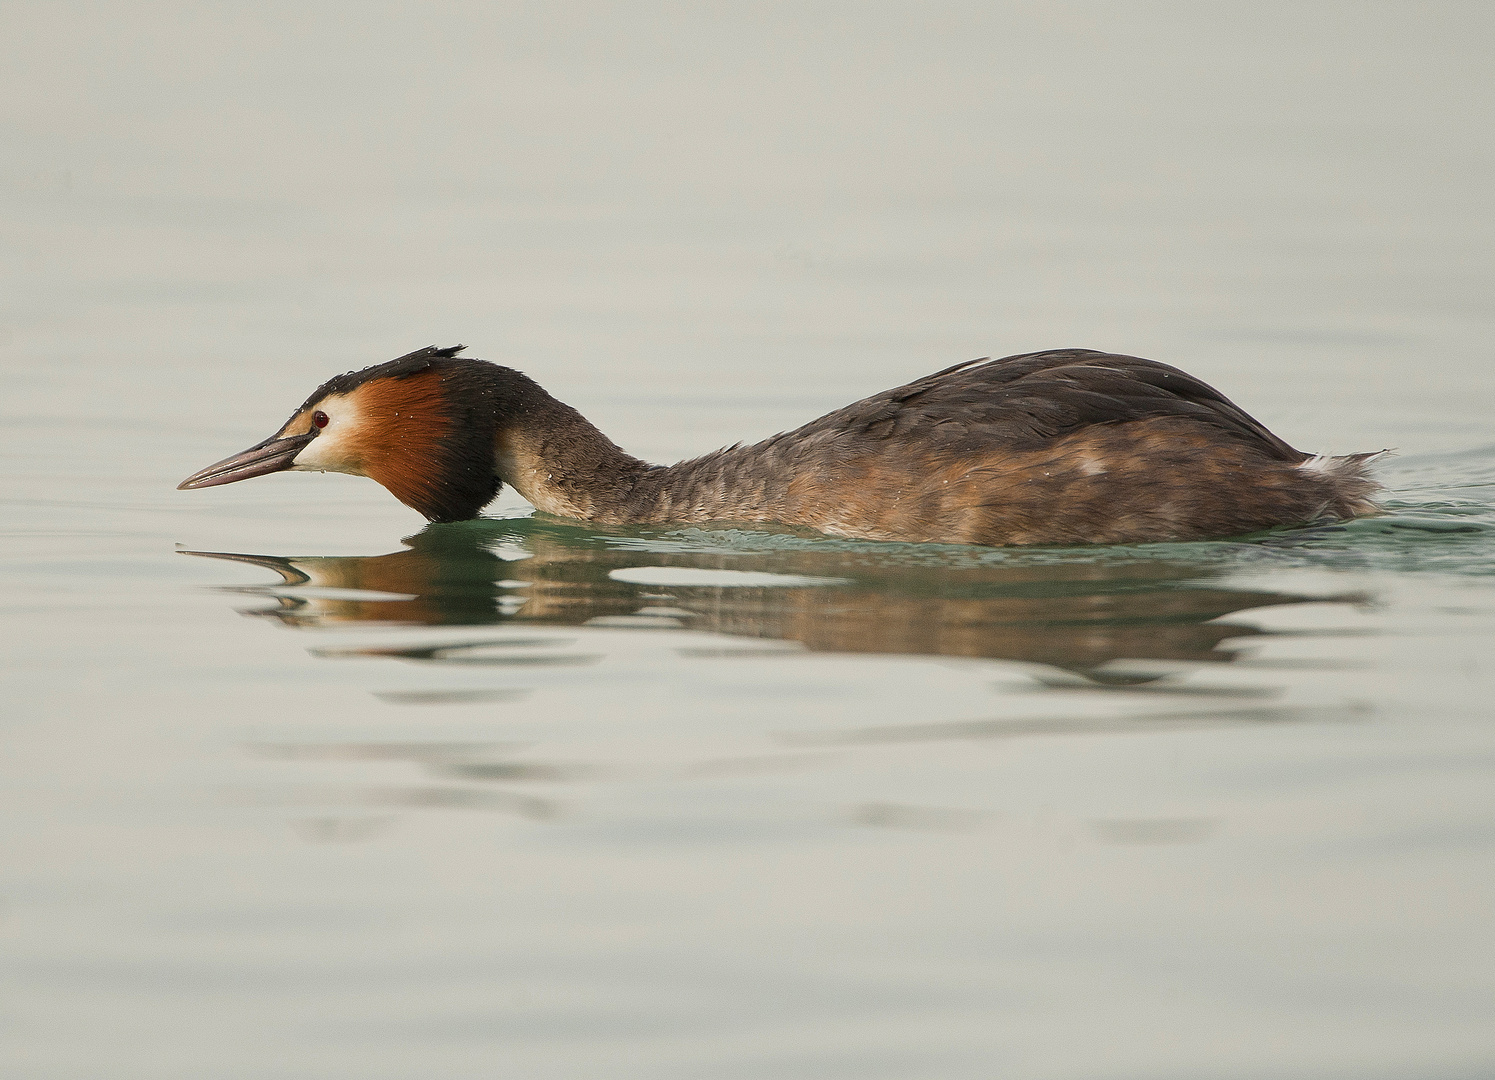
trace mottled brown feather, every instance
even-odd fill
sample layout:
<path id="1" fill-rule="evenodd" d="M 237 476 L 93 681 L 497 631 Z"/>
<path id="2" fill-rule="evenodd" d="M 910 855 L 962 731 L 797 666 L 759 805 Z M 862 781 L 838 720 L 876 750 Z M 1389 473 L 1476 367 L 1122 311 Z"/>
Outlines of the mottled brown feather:
<path id="1" fill-rule="evenodd" d="M 1374 482 L 1363 475 L 1364 455 L 1337 460 L 1327 469 L 1302 469 L 1311 456 L 1294 449 L 1211 387 L 1177 369 L 1144 359 L 1082 350 L 1068 350 L 965 363 L 845 407 L 790 432 L 645 474 L 616 521 L 732 520 L 805 526 L 836 535 L 901 541 L 994 544 L 1119 543 L 1232 536 L 1275 526 L 1344 518 L 1373 511 Z"/>

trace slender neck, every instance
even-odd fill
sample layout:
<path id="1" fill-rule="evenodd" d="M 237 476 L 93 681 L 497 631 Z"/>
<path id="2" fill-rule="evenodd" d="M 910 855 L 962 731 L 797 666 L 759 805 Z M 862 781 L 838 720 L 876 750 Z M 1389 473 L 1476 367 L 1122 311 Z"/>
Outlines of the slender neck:
<path id="1" fill-rule="evenodd" d="M 751 446 L 736 446 L 667 467 L 650 465 L 626 453 L 572 407 L 560 402 L 522 374 L 506 369 L 494 439 L 497 476 L 543 512 L 613 525 L 716 520 L 763 521 L 788 519 L 791 481 L 796 473 L 779 436 Z"/>
<path id="2" fill-rule="evenodd" d="M 495 467 L 500 478 L 541 511 L 608 524 L 622 524 L 637 519 L 629 507 L 636 483 L 652 467 L 623 451 L 574 409 L 555 399 L 531 381 L 520 407 L 506 417 L 495 432 Z"/>

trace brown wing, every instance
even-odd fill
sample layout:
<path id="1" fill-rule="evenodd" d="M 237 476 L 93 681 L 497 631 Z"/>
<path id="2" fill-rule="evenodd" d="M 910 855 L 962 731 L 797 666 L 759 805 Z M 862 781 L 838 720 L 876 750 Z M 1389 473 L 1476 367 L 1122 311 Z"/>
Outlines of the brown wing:
<path id="1" fill-rule="evenodd" d="M 1348 516 L 1340 504 L 1368 490 L 1361 479 L 1353 491 L 1296 466 L 1310 458 L 1281 440 L 1211 387 L 1179 370 L 1147 359 L 1084 350 L 1063 350 L 967 362 L 871 397 L 755 445 L 734 447 L 651 474 L 652 493 L 639 520 L 775 521 L 844 536 L 920 542 L 999 544 L 1117 543 L 1240 535 L 1274 525 Z"/>
<path id="2" fill-rule="evenodd" d="M 1271 458 L 1296 464 L 1309 458 L 1283 441 L 1209 385 L 1171 366 L 1141 358 L 1086 350 L 1055 350 L 1007 357 L 969 361 L 855 403 L 776 438 L 826 450 L 828 443 L 865 450 L 884 440 L 903 440 L 938 455 L 957 455 L 1003 447 L 1017 450 L 1032 449 L 1091 425 L 1112 425 L 1163 417 L 1187 418 L 1254 448 Z"/>

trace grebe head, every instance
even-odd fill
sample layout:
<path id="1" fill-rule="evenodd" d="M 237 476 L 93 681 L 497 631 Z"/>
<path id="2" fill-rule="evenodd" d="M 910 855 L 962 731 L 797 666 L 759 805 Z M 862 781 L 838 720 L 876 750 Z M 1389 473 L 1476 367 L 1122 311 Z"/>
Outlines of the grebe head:
<path id="1" fill-rule="evenodd" d="M 273 436 L 252 447 L 194 473 L 179 485 L 179 490 L 211 487 L 285 470 L 347 473 L 377 480 L 401 501 L 436 523 L 470 519 L 495 497 L 501 485 L 494 471 L 494 434 L 499 414 L 523 407 L 524 376 L 505 368 L 455 355 L 464 347 L 439 348 L 432 346 L 380 365 L 334 377 L 318 388 Z"/>

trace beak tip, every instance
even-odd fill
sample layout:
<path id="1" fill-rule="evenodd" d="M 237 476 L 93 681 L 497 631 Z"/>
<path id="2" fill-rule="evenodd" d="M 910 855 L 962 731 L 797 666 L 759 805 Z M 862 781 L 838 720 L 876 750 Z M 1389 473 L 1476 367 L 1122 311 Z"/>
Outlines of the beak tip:
<path id="1" fill-rule="evenodd" d="M 205 486 L 211 486 L 215 475 L 213 471 L 214 467 L 209 468 L 192 474 L 183 480 L 176 486 L 176 490 L 195 490 Z"/>
<path id="2" fill-rule="evenodd" d="M 192 474 L 177 485 L 177 490 L 191 490 L 222 485 L 291 468 L 296 454 L 312 440 L 314 434 L 286 437 L 273 437 L 249 449 Z"/>

